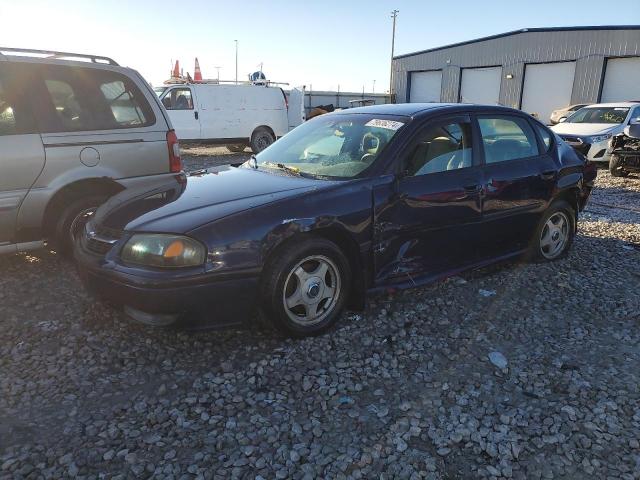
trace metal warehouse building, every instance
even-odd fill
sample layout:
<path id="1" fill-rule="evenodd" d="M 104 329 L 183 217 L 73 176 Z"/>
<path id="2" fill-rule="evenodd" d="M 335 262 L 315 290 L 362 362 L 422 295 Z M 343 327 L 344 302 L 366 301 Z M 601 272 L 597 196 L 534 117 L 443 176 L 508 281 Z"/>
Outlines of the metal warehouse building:
<path id="1" fill-rule="evenodd" d="M 569 104 L 640 100 L 640 25 L 632 26 L 621 26 L 542 28 L 525 29 L 442 47 L 396 56 L 393 60 L 393 89 L 397 102 L 452 102 L 497 104 L 519 108 L 547 122 L 552 111 Z"/>

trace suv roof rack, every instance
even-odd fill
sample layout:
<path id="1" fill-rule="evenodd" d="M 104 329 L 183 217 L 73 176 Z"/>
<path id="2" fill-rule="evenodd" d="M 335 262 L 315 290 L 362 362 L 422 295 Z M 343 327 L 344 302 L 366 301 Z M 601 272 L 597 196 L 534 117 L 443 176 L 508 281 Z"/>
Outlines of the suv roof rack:
<path id="1" fill-rule="evenodd" d="M 109 57 L 85 54 L 74 53 L 49 50 L 28 49 L 18 48 L 10 48 L 0 47 L 0 56 L 2 56 L 3 52 L 22 53 L 26 54 L 47 55 L 43 58 L 70 59 L 88 59 L 95 63 L 109 64 L 110 65 L 119 66 L 118 63 Z"/>

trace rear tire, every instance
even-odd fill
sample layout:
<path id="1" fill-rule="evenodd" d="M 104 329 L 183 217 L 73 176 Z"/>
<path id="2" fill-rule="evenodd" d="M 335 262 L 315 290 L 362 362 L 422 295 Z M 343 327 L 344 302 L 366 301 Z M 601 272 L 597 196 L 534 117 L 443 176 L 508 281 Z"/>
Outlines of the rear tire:
<path id="1" fill-rule="evenodd" d="M 622 162 L 620 157 L 612 154 L 609 163 L 609 171 L 613 177 L 627 177 L 629 174 L 629 172 L 624 171 L 621 164 Z"/>
<path id="2" fill-rule="evenodd" d="M 241 153 L 245 150 L 247 145 L 241 144 L 243 145 L 226 145 L 227 150 L 233 153 Z"/>
<path id="3" fill-rule="evenodd" d="M 260 152 L 275 142 L 276 139 L 274 135 L 268 128 L 264 127 L 258 127 L 252 134 L 250 144 L 252 151 L 256 154 Z"/>
<path id="4" fill-rule="evenodd" d="M 300 241 L 289 243 L 285 249 L 281 249 L 267 264 L 263 276 L 261 290 L 263 310 L 268 320 L 278 329 L 291 336 L 300 337 L 316 335 L 324 332 L 336 323 L 349 297 L 351 282 L 351 271 L 349 263 L 342 251 L 334 243 L 322 238 L 308 237 Z"/>
<path id="5" fill-rule="evenodd" d="M 54 249 L 59 253 L 67 257 L 71 257 L 73 248 L 74 238 L 83 229 L 86 222 L 95 211 L 109 196 L 103 195 L 91 195 L 86 197 L 75 199 L 63 210 L 58 219 L 53 230 L 50 240 Z"/>
<path id="6" fill-rule="evenodd" d="M 563 200 L 559 200 L 552 203 L 543 216 L 538 226 L 532 239 L 528 257 L 535 262 L 544 262 L 557 260 L 565 256 L 568 252 L 573 242 L 576 229 L 576 214 L 574 209 L 570 204 Z"/>

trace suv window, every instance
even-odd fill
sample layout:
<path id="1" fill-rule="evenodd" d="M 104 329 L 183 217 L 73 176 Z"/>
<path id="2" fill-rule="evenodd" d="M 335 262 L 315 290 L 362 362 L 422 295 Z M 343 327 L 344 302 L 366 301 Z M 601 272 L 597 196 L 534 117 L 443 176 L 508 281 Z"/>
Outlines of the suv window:
<path id="1" fill-rule="evenodd" d="M 531 127 L 524 118 L 507 116 L 493 117 L 485 116 L 477 119 L 479 124 L 482 138 L 486 164 L 502 162 L 535 156 L 539 154 L 535 135 Z"/>
<path id="2" fill-rule="evenodd" d="M 16 134 L 16 126 L 17 126 L 14 109 L 14 103 L 9 99 L 8 94 L 5 90 L 2 80 L 0 78 L 0 135 Z"/>
<path id="3" fill-rule="evenodd" d="M 54 112 L 53 117 L 46 121 L 42 128 L 44 132 L 67 132 L 117 129 L 148 126 L 155 124 L 155 117 L 151 108 L 145 97 L 135 84 L 126 76 L 113 71 L 90 68 L 48 65 L 41 67 L 40 72 L 44 86 L 45 97 L 47 97 Z"/>
<path id="4" fill-rule="evenodd" d="M 190 88 L 178 88 L 170 91 L 166 95 L 162 100 L 164 105 L 167 110 L 189 110 L 193 109 L 193 102 Z"/>
<path id="5" fill-rule="evenodd" d="M 34 118 L 26 100 L 26 96 L 29 89 L 27 80 L 18 72 L 12 72 L 9 76 L 3 67 L 9 68 L 10 63 L 0 66 L 0 136 L 7 135 L 37 133 Z"/>
<path id="6" fill-rule="evenodd" d="M 430 126 L 424 131 L 418 135 L 419 140 L 406 164 L 406 174 L 410 176 L 416 176 L 470 167 L 473 163 L 472 156 L 471 129 L 469 123 L 444 123 Z"/>

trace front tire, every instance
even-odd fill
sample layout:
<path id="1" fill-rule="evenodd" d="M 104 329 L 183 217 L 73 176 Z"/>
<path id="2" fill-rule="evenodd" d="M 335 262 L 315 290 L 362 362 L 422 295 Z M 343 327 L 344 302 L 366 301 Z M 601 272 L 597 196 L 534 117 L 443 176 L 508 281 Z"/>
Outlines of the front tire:
<path id="1" fill-rule="evenodd" d="M 70 258 L 72 251 L 74 238 L 84 227 L 89 218 L 95 211 L 108 197 L 104 195 L 90 195 L 73 201 L 62 211 L 54 227 L 50 241 L 54 249 L 59 253 Z"/>
<path id="2" fill-rule="evenodd" d="M 250 144 L 252 151 L 256 154 L 260 152 L 265 149 L 273 143 L 274 143 L 276 139 L 274 135 L 270 130 L 265 127 L 258 127 L 252 134 Z"/>
<path id="3" fill-rule="evenodd" d="M 310 237 L 298 242 L 288 244 L 287 248 L 281 250 L 268 264 L 264 272 L 262 288 L 262 304 L 264 312 L 273 325 L 286 334 L 297 337 L 316 335 L 328 330 L 338 319 L 349 297 L 351 282 L 351 270 L 348 260 L 336 244 L 325 239 Z"/>
<path id="4" fill-rule="evenodd" d="M 563 257 L 567 254 L 573 242 L 576 229 L 576 215 L 575 210 L 565 201 L 561 200 L 552 203 L 543 216 L 535 232 L 530 249 L 530 258 L 535 261 L 542 262 L 553 261 Z"/>
<path id="5" fill-rule="evenodd" d="M 613 177 L 627 177 L 630 173 L 623 170 L 621 158 L 616 155 L 611 155 L 609 163 L 609 171 Z"/>

